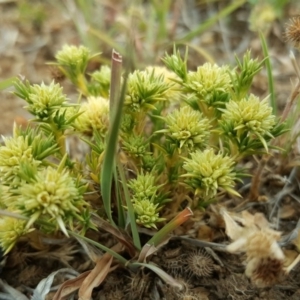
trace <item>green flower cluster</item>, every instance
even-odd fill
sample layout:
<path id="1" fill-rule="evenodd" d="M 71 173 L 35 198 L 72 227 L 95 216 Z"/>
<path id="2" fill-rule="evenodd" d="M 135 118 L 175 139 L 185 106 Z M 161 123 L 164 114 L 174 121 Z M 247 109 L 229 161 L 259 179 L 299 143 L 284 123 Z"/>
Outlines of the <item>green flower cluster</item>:
<path id="1" fill-rule="evenodd" d="M 59 149 L 52 135 L 45 137 L 40 129 L 33 129 L 29 128 L 24 130 L 14 127 L 14 137 L 4 138 L 4 144 L 0 148 L 0 186 L 1 192 L 0 207 L 8 211 L 22 216 L 28 218 L 28 221 L 20 220 L 9 217 L 4 217 L 0 219 L 0 244 L 5 252 L 9 252 L 20 237 L 27 234 L 35 228 L 44 229 L 48 231 L 55 231 L 59 228 L 67 235 L 66 226 L 72 228 L 74 224 L 80 223 L 85 227 L 88 220 L 82 219 L 82 213 L 90 206 L 83 200 L 83 194 L 87 188 L 69 173 L 65 166 L 67 155 L 62 159 L 60 164 L 57 168 L 46 166 L 49 164 L 53 165 L 53 155 L 57 155 Z"/>
<path id="2" fill-rule="evenodd" d="M 222 189 L 234 195 L 239 195 L 233 188 L 237 178 L 233 168 L 235 164 L 234 160 L 231 157 L 220 154 L 215 154 L 213 149 L 207 149 L 203 151 L 197 151 L 190 154 L 190 158 L 186 158 L 183 167 L 187 173 L 182 175 L 182 177 L 186 178 L 186 182 L 195 190 L 195 194 L 198 195 L 204 199 L 209 200 L 216 196 L 218 189 Z"/>
<path id="3" fill-rule="evenodd" d="M 131 110 L 135 112 L 154 110 L 156 109 L 155 104 L 160 101 L 166 101 L 166 94 L 168 90 L 171 86 L 171 83 L 167 83 L 164 79 L 164 74 L 156 75 L 154 68 L 152 71 L 148 70 L 142 71 L 135 71 L 129 75 L 128 81 L 127 92 L 125 99 L 125 105 Z"/>
<path id="4" fill-rule="evenodd" d="M 142 136 L 138 136 L 132 135 L 122 142 L 123 146 L 122 147 L 125 152 L 136 158 L 140 158 L 147 154 L 149 154 L 148 149 L 149 144 L 146 142 L 144 137 Z"/>
<path id="5" fill-rule="evenodd" d="M 149 200 L 145 199 L 137 202 L 133 202 L 133 205 L 134 211 L 136 215 L 136 220 L 137 224 L 141 225 L 147 228 L 156 228 L 156 224 L 166 219 L 160 218 L 159 215 L 158 208 L 158 204 L 155 204 Z"/>
<path id="6" fill-rule="evenodd" d="M 208 140 L 209 135 L 210 123 L 209 119 L 203 116 L 203 114 L 198 111 L 194 110 L 189 106 L 185 106 L 177 110 L 176 110 L 166 116 L 165 121 L 167 128 L 156 132 L 157 133 L 165 133 L 170 139 L 176 143 L 179 149 L 185 147 L 191 150 L 196 149 L 196 148 L 201 149 L 205 147 Z"/>
<path id="7" fill-rule="evenodd" d="M 49 135 L 47 138 L 35 130 L 22 131 L 15 127 L 13 137 L 3 138 L 4 145 L 0 147 L 0 181 L 1 185 L 8 186 L 11 188 L 17 188 L 20 184 L 22 180 L 21 171 L 21 165 L 29 165 L 33 168 L 38 168 L 41 164 L 43 159 L 57 152 L 58 148 L 54 141 L 53 136 Z"/>
<path id="8" fill-rule="evenodd" d="M 85 186 L 78 186 L 75 179 L 70 176 L 69 172 L 65 169 L 61 170 L 50 167 L 37 172 L 32 181 L 24 184 L 17 190 L 18 195 L 17 200 L 17 206 L 22 215 L 26 216 L 30 219 L 27 224 L 28 229 L 35 221 L 49 221 L 53 222 L 68 236 L 65 223 L 72 227 L 73 221 L 77 220 L 83 222 L 83 220 L 80 214 L 87 205 L 83 198 L 83 194 L 86 188 Z"/>
<path id="9" fill-rule="evenodd" d="M 77 75 L 84 73 L 85 70 L 87 66 L 87 64 L 91 56 L 90 51 L 89 49 L 83 46 L 79 46 L 79 47 L 72 45 L 64 45 L 62 49 L 63 50 L 58 51 L 55 57 L 59 65 L 65 68 L 70 74 L 76 78 Z"/>
<path id="10" fill-rule="evenodd" d="M 164 185 L 157 185 L 155 176 L 149 172 L 145 174 L 138 174 L 136 179 L 133 179 L 128 182 L 128 186 L 131 191 L 132 196 L 131 200 L 133 204 L 135 215 L 136 213 L 136 222 L 139 224 L 148 228 L 152 227 L 155 228 L 157 223 L 163 221 L 164 219 L 159 217 L 159 211 L 162 207 L 163 202 L 162 197 L 159 193 L 159 189 Z"/>
<path id="11" fill-rule="evenodd" d="M 96 71 L 91 74 L 91 83 L 89 86 L 89 90 L 92 95 L 96 96 L 100 96 L 105 98 L 109 98 L 109 94 L 111 75 L 111 70 L 109 66 L 102 66 L 101 69 Z"/>
<path id="12" fill-rule="evenodd" d="M 31 113 L 38 119 L 44 121 L 48 120 L 54 113 L 62 107 L 68 106 L 66 96 L 62 92 L 62 87 L 58 84 L 56 84 L 52 81 L 51 85 L 46 85 L 43 83 L 40 85 L 35 84 L 30 86 L 28 82 L 23 83 L 19 80 L 15 85 L 16 91 L 16 95 L 22 98 L 28 103 L 27 110 Z"/>
<path id="13" fill-rule="evenodd" d="M 273 138 L 272 131 L 276 124 L 275 116 L 272 113 L 272 109 L 265 98 L 261 102 L 259 98 L 251 94 L 250 96 L 239 101 L 230 101 L 222 111 L 223 111 L 222 117 L 220 121 L 220 125 L 223 131 L 223 134 L 228 136 L 234 142 L 239 145 L 241 149 L 247 145 L 245 141 L 249 142 L 254 139 L 259 139 L 265 148 L 266 151 L 268 151 L 266 140 Z"/>
<path id="14" fill-rule="evenodd" d="M 207 115 L 209 115 L 209 111 L 206 110 L 210 109 L 224 107 L 225 103 L 229 101 L 232 85 L 229 66 L 224 66 L 220 67 L 215 64 L 206 63 L 202 66 L 198 67 L 197 72 L 188 72 L 186 82 L 183 83 L 184 86 L 189 93 L 191 93 L 197 97 L 198 104 L 200 108 Z"/>
<path id="15" fill-rule="evenodd" d="M 0 219 L 0 241 L 1 249 L 4 250 L 4 255 L 11 251 L 14 246 L 20 237 L 21 237 L 32 231 L 34 229 L 30 229 L 26 228 L 26 221 L 17 219 L 12 217 L 3 217 L 1 218 Z"/>
<path id="16" fill-rule="evenodd" d="M 176 214 L 188 203 L 197 208 L 196 201 L 202 207 L 221 196 L 223 191 L 239 197 L 234 187 L 240 175 L 234 168 L 241 158 L 249 154 L 267 152 L 271 140 L 284 132 L 284 126 L 277 121 L 266 99 L 262 100 L 249 93 L 253 78 L 262 67 L 263 62 L 251 58 L 248 51 L 234 68 L 209 63 L 199 66 L 196 71 L 187 71 L 187 53 L 182 59 L 179 51 L 162 59 L 171 71 L 163 67 L 148 67 L 144 70 L 137 70 L 111 83 L 112 74 L 122 74 L 104 66 L 89 75 L 86 68 L 93 57 L 87 47 L 66 45 L 57 54 L 55 64 L 79 91 L 78 104 L 71 104 L 59 84 L 53 82 L 49 84 L 31 85 L 26 81 L 18 80 L 15 84 L 15 94 L 27 102 L 27 110 L 34 115 L 34 121 L 38 125 L 35 130 L 30 127 L 24 131 L 15 128 L 13 137 L 3 139 L 4 144 L 0 146 L 0 207 L 8 212 L 0 221 L 0 244 L 6 253 L 10 251 L 19 238 L 33 230 L 54 233 L 59 230 L 68 235 L 69 229 L 84 232 L 89 228 L 94 228 L 90 221 L 91 209 L 105 211 L 109 220 L 121 227 L 126 226 L 124 204 L 127 199 L 126 183 L 130 192 L 132 204 L 126 207 L 130 216 L 135 215 L 136 223 L 146 228 L 156 228 L 159 223 Z M 115 114 L 110 113 L 109 93 L 112 85 L 118 92 L 120 82 L 127 82 L 127 86 L 122 89 L 120 104 L 124 99 L 124 108 L 114 102 L 118 118 L 115 123 L 110 120 Z M 69 142 L 73 138 L 87 144 L 90 151 L 79 163 L 67 152 L 71 148 Z M 115 176 L 117 200 L 116 206 L 110 205 L 109 190 L 101 190 L 111 176 Z M 19 214 L 20 220 L 5 216 Z M 89 182 L 90 193 L 85 193 L 88 187 L 82 182 Z M 136 174 L 135 179 L 128 179 L 132 173 Z M 124 190 L 118 184 L 121 177 Z"/>
<path id="17" fill-rule="evenodd" d="M 17 136 L 10 138 L 4 138 L 4 146 L 0 147 L 0 172 L 1 184 L 7 186 L 14 188 L 18 187 L 20 183 L 21 179 L 19 175 L 20 171 L 20 165 L 23 163 L 28 163 L 33 166 L 38 167 L 42 162 L 33 158 L 33 150 L 29 143 L 28 138 L 21 136 Z"/>
<path id="18" fill-rule="evenodd" d="M 75 119 L 74 126 L 78 131 L 91 136 L 95 130 L 97 131 L 104 137 L 108 129 L 109 117 L 109 102 L 107 99 L 100 97 L 89 97 L 86 102 L 82 104 L 79 110 L 80 115 Z"/>

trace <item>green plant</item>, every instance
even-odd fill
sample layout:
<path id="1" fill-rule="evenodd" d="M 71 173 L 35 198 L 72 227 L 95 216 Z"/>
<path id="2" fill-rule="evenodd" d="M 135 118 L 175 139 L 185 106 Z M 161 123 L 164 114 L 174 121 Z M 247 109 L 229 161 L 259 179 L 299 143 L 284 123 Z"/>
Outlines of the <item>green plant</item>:
<path id="1" fill-rule="evenodd" d="M 209 203 L 220 201 L 225 193 L 240 196 L 234 188 L 242 175 L 237 166 L 241 159 L 253 154 L 268 153 L 272 139 L 285 131 L 285 127 L 273 114 L 267 100 L 261 100 L 249 92 L 252 80 L 262 66 L 262 62 L 251 59 L 250 52 L 246 53 L 242 60 L 237 59 L 237 67 L 206 63 L 195 71 L 188 71 L 186 52 L 184 60 L 176 49 L 172 55 L 166 54 L 163 60 L 170 71 L 153 67 L 143 70 L 136 70 L 130 73 L 128 68 L 121 74 L 121 57 L 114 51 L 111 70 L 105 66 L 89 75 L 86 71 L 89 62 L 95 58 L 87 48 L 66 45 L 56 56 L 56 65 L 77 88 L 81 96 L 77 104 L 73 104 L 63 93 L 61 87 L 56 83 L 35 85 L 19 80 L 15 82 L 15 94 L 27 102 L 26 109 L 35 116 L 31 122 L 36 126 L 22 130 L 16 127 L 12 138 L 5 140 L 5 145 L 0 147 L 1 197 L 1 208 L 21 219 L 12 221 L 8 215 L 0 221 L 0 242 L 5 251 L 9 252 L 20 237 L 34 230 L 39 234 L 50 234 L 58 235 L 60 230 L 64 235 L 75 237 L 83 243 L 88 243 L 107 252 L 97 263 L 105 265 L 105 271 L 111 267 L 113 257 L 133 271 L 145 266 L 175 287 L 183 288 L 181 284 L 151 262 L 151 256 L 165 241 L 171 232 L 187 220 L 195 212 L 206 208 Z M 83 154 L 80 161 L 74 160 L 68 150 L 67 143 L 72 136 L 80 137 L 80 142 L 89 145 L 88 154 Z M 99 228 L 108 232 L 118 241 L 111 249 L 87 237 L 87 233 Z M 141 240 L 140 227 L 158 229 L 146 243 Z M 12 234 L 3 233 L 7 227 Z M 91 193 L 95 196 L 91 198 L 87 197 Z"/>

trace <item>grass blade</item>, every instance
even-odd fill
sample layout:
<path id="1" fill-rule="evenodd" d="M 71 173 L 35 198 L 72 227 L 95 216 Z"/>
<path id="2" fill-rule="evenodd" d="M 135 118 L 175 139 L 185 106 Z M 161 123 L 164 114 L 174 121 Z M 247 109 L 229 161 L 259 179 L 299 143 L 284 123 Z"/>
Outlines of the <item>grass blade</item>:
<path id="1" fill-rule="evenodd" d="M 120 162 L 118 160 L 118 168 L 125 197 L 129 220 L 131 231 L 132 236 L 135 247 L 140 250 L 141 248 L 141 244 L 139 234 L 135 220 L 134 208 L 133 207 L 130 197 L 124 172 L 124 170 Z"/>
<path id="2" fill-rule="evenodd" d="M 272 67 L 269 55 L 267 43 L 265 38 L 262 32 L 259 33 L 263 52 L 265 59 L 265 63 L 267 71 L 268 79 L 269 90 L 270 96 L 270 104 L 273 110 L 273 114 L 277 115 L 277 108 L 275 96 L 274 83 L 273 75 L 272 71 Z"/>
<path id="3" fill-rule="evenodd" d="M 222 10 L 217 14 L 216 14 L 210 18 L 193 30 L 191 31 L 186 35 L 182 38 L 174 42 L 176 43 L 181 42 L 179 43 L 190 41 L 194 38 L 198 36 L 209 29 L 212 26 L 220 19 L 230 14 L 241 6 L 246 3 L 246 0 L 240 0 L 238 1 L 234 1 L 229 5 L 228 5 Z"/>
<path id="4" fill-rule="evenodd" d="M 121 188 L 117 173 L 117 171 L 115 168 L 114 173 L 115 191 L 117 204 L 118 218 L 118 226 L 122 228 L 125 228 L 126 223 L 125 220 L 125 212 L 123 206 L 121 194 Z"/>
<path id="5" fill-rule="evenodd" d="M 111 206 L 111 191 L 113 174 L 115 167 L 115 159 L 117 147 L 118 135 L 119 129 L 121 122 L 122 110 L 125 96 L 126 84 L 127 81 L 125 76 L 121 94 L 120 96 L 120 86 L 121 78 L 116 78 L 121 75 L 121 70 L 122 57 L 117 53 L 113 50 L 112 59 L 112 66 L 111 89 L 113 92 L 110 96 L 110 110 L 110 122 L 109 126 L 107 143 L 107 147 L 105 151 L 102 170 L 100 180 L 101 188 L 101 192 L 103 200 L 104 207 L 108 218 L 111 223 L 115 225 L 112 217 Z"/>
<path id="6" fill-rule="evenodd" d="M 0 91 L 5 89 L 14 85 L 14 82 L 19 78 L 15 77 L 10 77 L 10 78 L 3 80 L 0 82 Z"/>

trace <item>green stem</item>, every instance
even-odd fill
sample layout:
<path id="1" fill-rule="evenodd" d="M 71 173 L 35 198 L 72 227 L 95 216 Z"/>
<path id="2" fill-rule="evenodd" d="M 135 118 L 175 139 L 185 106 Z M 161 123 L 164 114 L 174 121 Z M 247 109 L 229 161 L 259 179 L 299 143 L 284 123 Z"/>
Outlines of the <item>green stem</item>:
<path id="1" fill-rule="evenodd" d="M 77 76 L 75 84 L 76 84 L 76 85 L 82 93 L 83 95 L 88 96 L 89 94 L 87 86 L 86 79 L 84 75 L 85 74 L 80 74 L 78 75 Z"/>
<path id="2" fill-rule="evenodd" d="M 271 62 L 268 50 L 268 46 L 265 38 L 262 32 L 259 33 L 262 46 L 263 53 L 265 58 L 265 63 L 267 71 L 268 77 L 268 81 L 270 97 L 270 104 L 273 110 L 273 114 L 276 115 L 277 115 L 277 108 L 276 101 L 274 84 L 274 80 L 273 75 Z"/>
<path id="3" fill-rule="evenodd" d="M 128 212 L 129 221 L 134 244 L 136 248 L 140 250 L 141 248 L 141 244 L 139 234 L 136 223 L 136 219 L 133 206 L 130 197 L 127 185 L 126 177 L 125 176 L 123 167 L 118 159 L 117 163 L 118 168 L 124 193 Z"/>

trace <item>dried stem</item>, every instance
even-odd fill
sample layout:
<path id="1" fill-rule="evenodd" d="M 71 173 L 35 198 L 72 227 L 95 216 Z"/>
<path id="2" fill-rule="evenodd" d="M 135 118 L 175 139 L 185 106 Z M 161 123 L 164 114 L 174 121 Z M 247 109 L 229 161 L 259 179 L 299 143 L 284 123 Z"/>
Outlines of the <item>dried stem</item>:
<path id="1" fill-rule="evenodd" d="M 113 112 L 118 104 L 120 96 L 121 79 L 122 65 L 122 56 L 114 50 L 112 52 L 111 77 L 110 96 L 110 120 L 112 120 Z"/>
<path id="2" fill-rule="evenodd" d="M 257 199 L 259 195 L 259 189 L 261 181 L 262 173 L 265 167 L 265 166 L 269 159 L 269 157 L 268 155 L 264 155 L 261 160 L 259 164 L 258 168 L 252 180 L 248 201 L 252 201 L 257 200 Z"/>
<path id="3" fill-rule="evenodd" d="M 289 114 L 294 103 L 300 93 L 300 72 L 299 67 L 297 63 L 294 55 L 292 51 L 290 54 L 291 61 L 293 65 L 295 72 L 297 76 L 297 83 L 294 87 L 291 94 L 289 99 L 286 105 L 282 114 L 281 121 L 284 122 Z"/>

